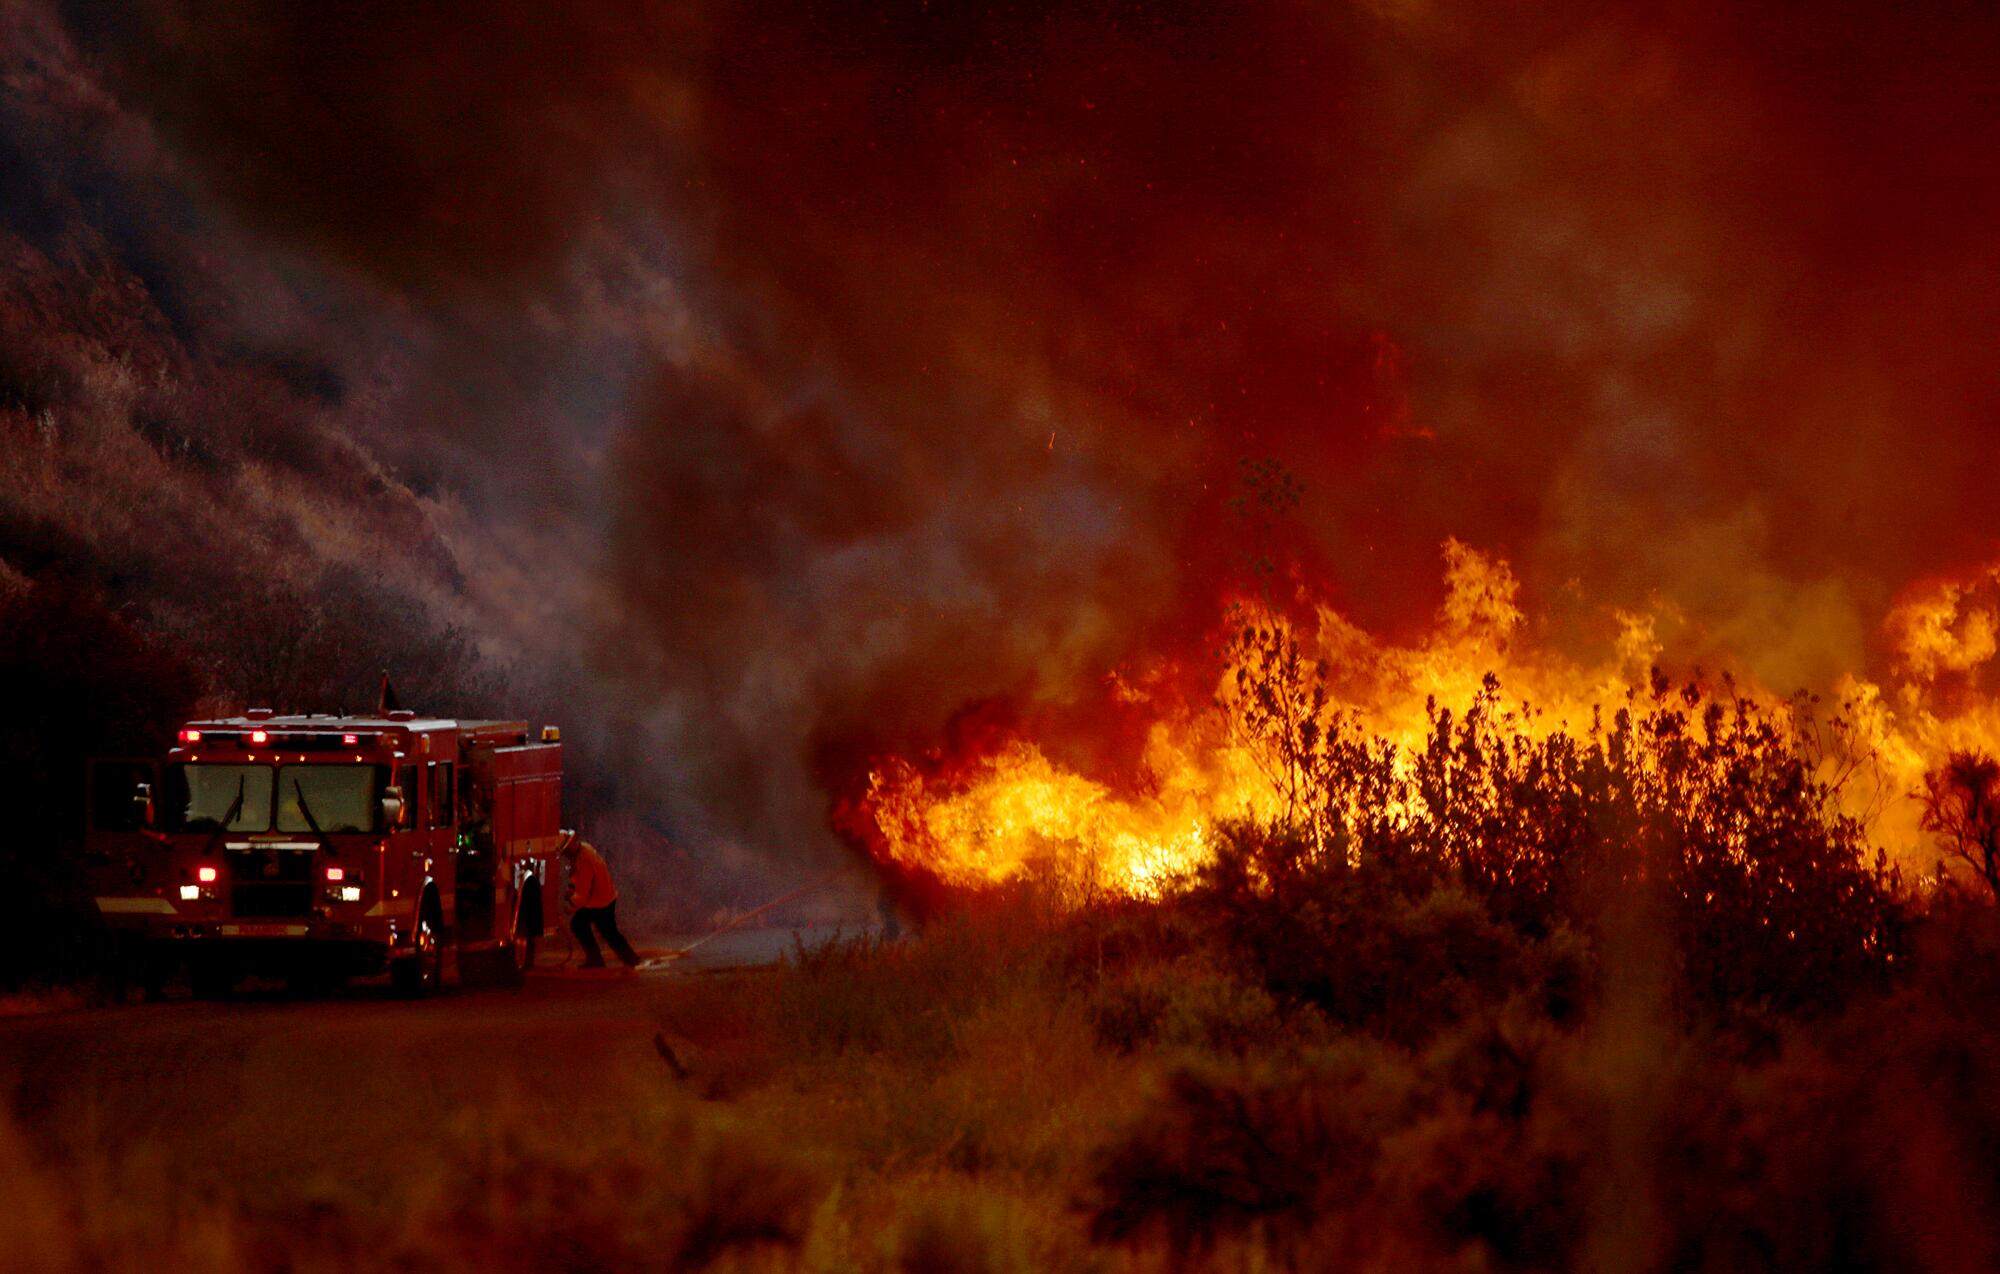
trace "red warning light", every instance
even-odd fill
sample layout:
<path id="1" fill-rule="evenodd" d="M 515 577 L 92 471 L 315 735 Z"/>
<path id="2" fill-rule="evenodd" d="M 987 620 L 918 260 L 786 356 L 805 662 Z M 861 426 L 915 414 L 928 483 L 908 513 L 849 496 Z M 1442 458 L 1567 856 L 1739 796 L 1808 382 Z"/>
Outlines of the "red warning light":
<path id="1" fill-rule="evenodd" d="M 183 743 L 191 744 L 200 742 L 202 736 L 201 731 L 194 729 L 185 729 L 179 732 L 179 740 Z"/>
<path id="2" fill-rule="evenodd" d="M 357 745 L 359 742 L 359 735 L 350 733 L 342 735 L 342 742 L 346 745 Z"/>
<path id="3" fill-rule="evenodd" d="M 202 866 L 197 869 L 198 880 L 203 883 L 213 883 L 217 878 L 217 868 L 210 866 Z"/>
<path id="4" fill-rule="evenodd" d="M 325 873 L 326 879 L 331 882 L 338 882 L 344 880 L 344 869 L 340 867 L 327 867 Z"/>
<path id="5" fill-rule="evenodd" d="M 264 745 L 268 740 L 268 732 L 260 729 L 251 731 L 248 736 L 249 742 L 253 745 Z"/>

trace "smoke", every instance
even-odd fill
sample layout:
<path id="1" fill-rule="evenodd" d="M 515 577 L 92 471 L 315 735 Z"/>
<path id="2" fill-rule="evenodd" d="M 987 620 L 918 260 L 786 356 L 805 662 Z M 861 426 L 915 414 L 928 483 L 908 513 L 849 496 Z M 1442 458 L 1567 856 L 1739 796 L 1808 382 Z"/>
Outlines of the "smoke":
<path id="1" fill-rule="evenodd" d="M 68 19 L 207 190 L 393 320 L 379 337 L 425 386 L 383 424 L 407 462 L 470 494 L 460 547 L 518 532 L 510 585 L 542 648 L 587 644 L 602 675 L 641 700 L 677 833 L 778 858 L 826 852 L 827 779 L 877 747 L 916 745 L 979 702 L 1072 703 L 1132 653 L 1196 639 L 1239 556 L 1230 511 L 1240 457 L 1274 456 L 1304 484 L 1296 552 L 1346 614 L 1389 631 L 1434 613 L 1437 545 L 1452 536 L 1516 561 L 1538 610 L 1556 616 L 1667 600 L 1685 619 L 1669 657 L 1738 665 L 1768 684 L 1823 686 L 1883 655 L 1877 621 L 1912 579 L 1961 570 L 1996 553 L 1981 464 L 2000 406 L 1989 354 L 2000 331 L 1995 23 L 1979 6 L 1695 6 L 1650 16 L 1615 6 L 1210 6 L 833 4 L 290 6 L 262 0 L 153 0 L 111 13 L 76 5 Z"/>

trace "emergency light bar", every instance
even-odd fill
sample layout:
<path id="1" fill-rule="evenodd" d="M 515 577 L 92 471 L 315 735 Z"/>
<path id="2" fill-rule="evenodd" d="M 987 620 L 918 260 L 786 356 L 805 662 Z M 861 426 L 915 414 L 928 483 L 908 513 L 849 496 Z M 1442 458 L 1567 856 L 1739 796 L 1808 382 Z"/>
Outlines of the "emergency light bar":
<path id="1" fill-rule="evenodd" d="M 210 748 L 227 748 L 233 746 L 262 748 L 271 747 L 283 752 L 304 752 L 333 751 L 380 744 L 385 736 L 380 734 L 342 733 L 295 733 L 284 730 L 216 731 L 189 728 L 177 731 L 176 742 L 183 746 L 203 744 Z"/>

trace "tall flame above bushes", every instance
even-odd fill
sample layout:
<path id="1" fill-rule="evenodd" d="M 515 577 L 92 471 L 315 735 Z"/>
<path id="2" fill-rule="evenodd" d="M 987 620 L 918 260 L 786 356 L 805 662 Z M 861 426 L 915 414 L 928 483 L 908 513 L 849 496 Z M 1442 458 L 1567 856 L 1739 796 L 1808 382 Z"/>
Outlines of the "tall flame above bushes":
<path id="1" fill-rule="evenodd" d="M 1208 696 L 1186 694 L 1160 667 L 1127 670 L 1106 680 L 1106 699 L 1145 718 L 1138 765 L 1112 776 L 1059 760 L 1098 717 L 1012 724 L 918 757 L 882 757 L 836 813 L 841 830 L 886 865 L 967 889 L 1039 874 L 1118 894 L 1147 895 L 1213 861 L 1217 836 L 1239 821 L 1289 829 L 1319 851 L 1359 858 L 1370 826 L 1410 829 L 1447 820 L 1447 806 L 1465 798 L 1465 763 L 1498 768 L 1486 781 L 1572 784 L 1549 771 L 1563 758 L 1612 758 L 1696 803 L 1706 785 L 1745 781 L 1741 767 L 1780 759 L 1814 790 L 1828 824 L 1877 846 L 1914 876 L 1939 860 L 1922 829 L 1921 785 L 1954 752 L 2000 744 L 2000 722 L 1987 698 L 1953 684 L 1995 656 L 1996 594 L 1994 573 L 1917 588 L 1883 622 L 1895 652 L 1888 678 L 1843 677 L 1830 701 L 1690 669 L 1678 683 L 1659 670 L 1661 612 L 1608 614 L 1600 659 L 1580 662 L 1538 644 L 1509 563 L 1452 539 L 1443 545 L 1445 597 L 1429 627 L 1410 641 L 1383 640 L 1310 597 L 1290 607 L 1240 595 L 1225 603 L 1209 642 Z M 1756 811 L 1744 809 L 1732 838 L 1755 837 Z M 1685 754 L 1661 741 L 1684 731 Z M 1653 751 L 1634 757 L 1636 731 Z"/>

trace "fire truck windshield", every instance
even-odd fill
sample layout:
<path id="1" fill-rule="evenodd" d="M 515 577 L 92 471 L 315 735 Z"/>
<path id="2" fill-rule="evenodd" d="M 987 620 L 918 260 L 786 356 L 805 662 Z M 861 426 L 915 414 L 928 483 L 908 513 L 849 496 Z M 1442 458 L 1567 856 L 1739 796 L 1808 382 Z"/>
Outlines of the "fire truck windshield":
<path id="1" fill-rule="evenodd" d="M 387 781 L 386 766 L 337 764 L 272 766 L 263 764 L 182 763 L 167 767 L 164 815 L 169 831 L 194 831 L 263 832 L 272 830 L 275 803 L 275 830 L 290 833 L 322 832 L 371 832 L 381 830 L 381 793 Z"/>
<path id="2" fill-rule="evenodd" d="M 386 767 L 373 765 L 287 765 L 278 770 L 277 829 L 288 833 L 316 830 L 324 833 L 379 831 L 381 813 L 380 794 L 385 783 Z"/>
<path id="3" fill-rule="evenodd" d="M 169 830 L 212 831 L 222 826 L 227 831 L 264 831 L 270 826 L 273 785 L 273 770 L 267 765 L 190 763 L 167 766 L 167 789 L 163 812 Z"/>

